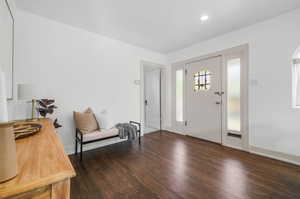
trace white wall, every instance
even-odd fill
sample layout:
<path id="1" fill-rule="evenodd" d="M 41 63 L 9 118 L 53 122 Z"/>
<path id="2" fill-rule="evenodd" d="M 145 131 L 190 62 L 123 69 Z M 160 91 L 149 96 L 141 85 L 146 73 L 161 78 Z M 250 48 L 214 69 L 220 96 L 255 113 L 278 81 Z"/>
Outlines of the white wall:
<path id="1" fill-rule="evenodd" d="M 253 26 L 221 36 L 211 40 L 199 43 L 187 48 L 168 54 L 168 61 L 172 63 L 222 50 L 243 44 L 249 43 L 250 63 L 250 85 L 249 92 L 250 130 L 249 135 L 250 141 L 250 145 L 274 151 L 282 152 L 288 154 L 300 156 L 300 149 L 299 145 L 300 135 L 300 109 L 292 109 L 292 88 L 291 59 L 294 52 L 300 45 L 300 10 L 294 11 Z"/>
<path id="2" fill-rule="evenodd" d="M 131 120 L 140 121 L 140 87 L 134 84 L 134 80 L 140 79 L 140 60 L 148 61 L 164 65 L 166 64 L 166 57 L 160 54 L 92 33 L 18 10 L 16 18 L 16 45 L 15 68 L 15 79 L 16 83 L 32 83 L 38 85 L 41 89 L 41 96 L 45 97 L 54 98 L 59 108 L 53 116 L 58 118 L 63 127 L 58 130 L 66 149 L 69 153 L 74 151 L 74 128 L 72 114 L 73 110 L 81 111 L 88 107 L 93 108 L 103 127 L 109 127 L 119 122 L 125 122 Z M 30 110 L 23 102 L 11 102 L 10 113 L 10 117 L 14 119 L 29 117 Z"/>
<path id="3" fill-rule="evenodd" d="M 69 153 L 73 151 L 73 128 L 72 110 L 82 110 L 89 106 L 93 108 L 106 127 L 118 122 L 132 120 L 140 120 L 140 88 L 132 82 L 140 77 L 140 60 L 161 64 L 172 63 L 222 50 L 243 44 L 249 43 L 250 51 L 250 86 L 249 90 L 250 130 L 250 145 L 270 150 L 300 156 L 299 142 L 300 138 L 300 109 L 292 109 L 291 58 L 294 52 L 300 45 L 300 9 L 265 22 L 209 40 L 167 55 L 167 61 L 164 55 L 153 52 L 66 25 L 62 24 L 21 11 L 16 14 L 16 43 L 15 76 L 16 83 L 30 83 L 39 84 L 43 91 L 44 97 L 52 97 L 56 99 L 59 107 L 55 116 L 59 118 L 64 127 L 58 130 Z M 23 118 L 29 115 L 29 107 L 15 101 L 11 103 L 10 117 L 14 119 Z M 171 99 L 167 97 L 167 107 L 166 126 L 171 125 Z M 170 70 L 167 68 L 168 73 L 167 96 L 170 96 Z"/>

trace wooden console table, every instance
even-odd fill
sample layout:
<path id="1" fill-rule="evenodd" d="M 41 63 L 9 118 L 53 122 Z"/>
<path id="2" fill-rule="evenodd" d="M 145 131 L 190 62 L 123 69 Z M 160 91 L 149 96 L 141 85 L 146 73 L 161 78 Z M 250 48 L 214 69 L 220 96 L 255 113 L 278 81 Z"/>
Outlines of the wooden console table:
<path id="1" fill-rule="evenodd" d="M 13 179 L 4 183 L 0 184 L 0 199 L 66 199 L 70 198 L 70 179 L 76 175 L 71 163 L 54 128 L 51 120 L 47 119 L 42 119 L 37 122 L 43 125 L 41 132 L 33 136 L 17 140 L 17 159 L 18 175 Z"/>

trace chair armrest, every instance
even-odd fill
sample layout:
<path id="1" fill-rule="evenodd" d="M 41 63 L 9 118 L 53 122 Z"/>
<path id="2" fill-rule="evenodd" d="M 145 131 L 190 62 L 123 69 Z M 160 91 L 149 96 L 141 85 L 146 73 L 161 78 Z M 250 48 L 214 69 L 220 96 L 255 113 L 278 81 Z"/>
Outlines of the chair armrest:
<path id="1" fill-rule="evenodd" d="M 76 136 L 79 132 L 80 135 L 84 135 L 83 134 L 77 127 L 76 130 Z"/>
<path id="2" fill-rule="evenodd" d="M 83 133 L 77 128 L 76 127 L 76 132 L 75 137 L 78 141 L 78 138 L 81 142 L 83 139 Z M 79 135 L 79 136 L 78 137 L 78 135 Z"/>

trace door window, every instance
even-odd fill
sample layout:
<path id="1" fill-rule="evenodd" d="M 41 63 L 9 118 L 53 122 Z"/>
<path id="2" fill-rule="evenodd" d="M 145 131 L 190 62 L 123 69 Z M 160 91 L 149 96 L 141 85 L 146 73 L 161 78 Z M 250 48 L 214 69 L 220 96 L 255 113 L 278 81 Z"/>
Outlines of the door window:
<path id="1" fill-rule="evenodd" d="M 205 91 L 210 89 L 211 83 L 211 75 L 210 71 L 206 70 L 201 70 L 203 71 L 200 71 L 194 74 L 194 91 L 196 92 L 201 91 Z"/>

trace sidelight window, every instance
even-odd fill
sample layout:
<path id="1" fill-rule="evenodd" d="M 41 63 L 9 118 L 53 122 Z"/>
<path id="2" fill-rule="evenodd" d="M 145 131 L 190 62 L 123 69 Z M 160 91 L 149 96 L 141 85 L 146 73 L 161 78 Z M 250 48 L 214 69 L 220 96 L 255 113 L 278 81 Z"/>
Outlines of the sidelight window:
<path id="1" fill-rule="evenodd" d="M 293 107 L 298 108 L 300 108 L 300 49 L 299 52 L 297 52 L 295 57 L 293 59 Z"/>
<path id="2" fill-rule="evenodd" d="M 183 78 L 184 72 L 183 74 L 183 69 L 181 69 L 176 71 L 176 121 L 179 122 L 183 122 L 183 88 Z"/>
<path id="3" fill-rule="evenodd" d="M 240 132 L 241 128 L 241 102 L 240 83 L 241 81 L 240 76 L 241 72 L 240 69 L 241 63 L 241 59 L 239 58 L 234 58 L 236 59 L 231 59 L 227 61 L 227 128 L 228 130 Z"/>

